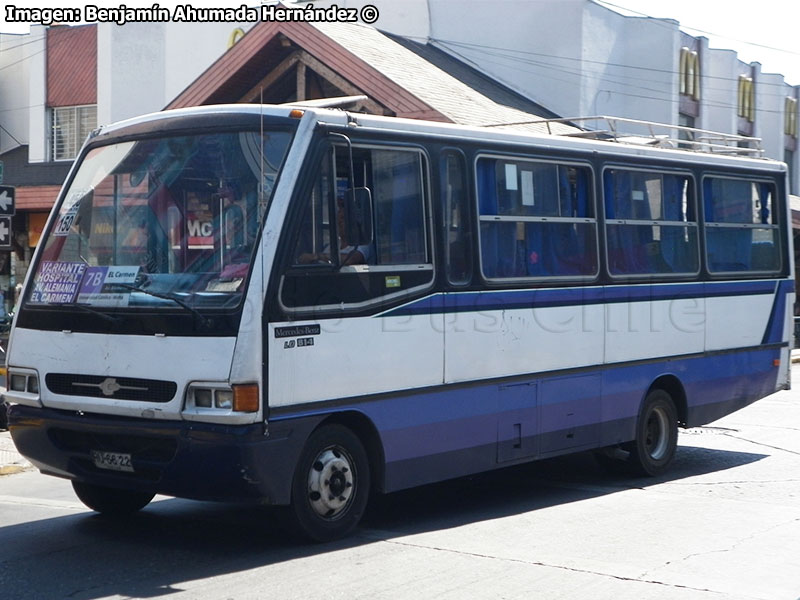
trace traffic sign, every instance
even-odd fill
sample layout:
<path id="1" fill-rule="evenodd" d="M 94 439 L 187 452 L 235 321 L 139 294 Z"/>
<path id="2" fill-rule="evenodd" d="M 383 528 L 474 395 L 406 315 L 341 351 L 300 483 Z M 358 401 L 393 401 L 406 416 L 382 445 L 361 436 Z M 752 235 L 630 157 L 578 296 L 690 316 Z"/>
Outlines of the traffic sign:
<path id="1" fill-rule="evenodd" d="M 4 166 L 3 161 L 0 161 L 0 184 L 4 183 L 3 182 L 3 178 Z"/>
<path id="2" fill-rule="evenodd" d="M 0 186 L 0 216 L 10 216 L 15 214 L 15 188 L 12 186 Z"/>
<path id="3" fill-rule="evenodd" d="M 12 233 L 11 226 L 11 216 L 0 216 L 0 249 L 11 249 L 11 237 Z"/>

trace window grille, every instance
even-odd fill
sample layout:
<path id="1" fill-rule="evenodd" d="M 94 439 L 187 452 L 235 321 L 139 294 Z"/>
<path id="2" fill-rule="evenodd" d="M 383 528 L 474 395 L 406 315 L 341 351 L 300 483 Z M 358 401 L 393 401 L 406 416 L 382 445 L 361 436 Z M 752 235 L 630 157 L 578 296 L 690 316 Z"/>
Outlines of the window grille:
<path id="1" fill-rule="evenodd" d="M 97 125 L 97 114 L 96 105 L 86 105 L 88 106 L 57 107 L 51 109 L 51 159 L 55 161 L 72 159 L 76 157 L 84 141 L 89 134 Z"/>

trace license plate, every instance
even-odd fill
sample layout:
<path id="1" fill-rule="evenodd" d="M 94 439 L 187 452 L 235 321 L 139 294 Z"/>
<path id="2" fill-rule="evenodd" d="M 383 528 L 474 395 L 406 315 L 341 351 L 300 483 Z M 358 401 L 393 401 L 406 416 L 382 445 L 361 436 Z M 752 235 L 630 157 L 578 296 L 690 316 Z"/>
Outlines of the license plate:
<path id="1" fill-rule="evenodd" d="M 103 469 L 128 472 L 134 472 L 131 460 L 131 455 L 126 453 L 121 453 L 101 451 L 93 451 L 91 453 L 92 458 L 96 467 Z"/>

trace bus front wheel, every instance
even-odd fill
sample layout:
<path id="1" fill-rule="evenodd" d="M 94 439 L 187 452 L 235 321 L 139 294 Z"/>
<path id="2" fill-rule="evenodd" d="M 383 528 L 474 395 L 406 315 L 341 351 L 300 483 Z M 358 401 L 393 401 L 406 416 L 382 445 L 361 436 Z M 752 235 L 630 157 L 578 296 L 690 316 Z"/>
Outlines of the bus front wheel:
<path id="1" fill-rule="evenodd" d="M 111 488 L 72 480 L 73 489 L 80 500 L 89 508 L 103 515 L 113 517 L 123 517 L 136 512 L 145 507 L 153 498 L 155 494 L 151 493 Z"/>
<path id="2" fill-rule="evenodd" d="M 359 438 L 349 429 L 340 425 L 324 425 L 310 436 L 296 467 L 292 485 L 292 497 L 291 512 L 299 532 L 314 541 L 325 542 L 343 537 L 355 528 L 362 516 L 367 504 L 370 485 L 369 465 L 364 447 Z"/>
<path id="3" fill-rule="evenodd" d="M 656 476 L 665 472 L 673 460 L 677 446 L 678 429 L 676 408 L 671 396 L 665 390 L 655 389 L 649 392 L 645 399 L 638 419 L 635 440 L 625 445 L 624 449 L 629 452 L 629 464 L 637 474 L 648 476 Z"/>

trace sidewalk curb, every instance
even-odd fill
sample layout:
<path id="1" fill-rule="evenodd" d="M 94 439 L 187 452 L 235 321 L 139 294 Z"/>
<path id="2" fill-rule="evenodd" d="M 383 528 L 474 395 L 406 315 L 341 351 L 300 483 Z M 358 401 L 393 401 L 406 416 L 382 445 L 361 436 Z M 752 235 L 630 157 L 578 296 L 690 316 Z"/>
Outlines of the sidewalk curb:
<path id="1" fill-rule="evenodd" d="M 0 429 L 0 476 L 10 475 L 34 468 L 23 456 L 19 454 L 14 444 L 9 431 Z M 2 400 L 2 393 L 7 390 L 4 386 L 0 386 L 0 403 Z M 0 409 L 5 409 L 4 405 Z"/>
<path id="2" fill-rule="evenodd" d="M 0 431 L 0 476 L 14 474 L 32 468 L 31 464 L 17 452 L 10 435 L 9 431 Z"/>

